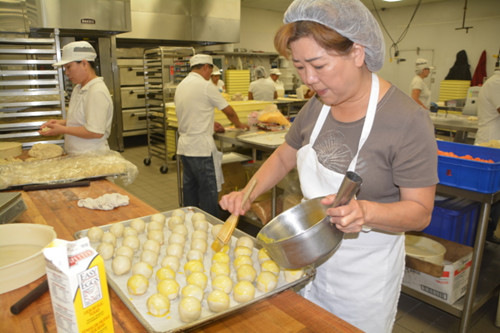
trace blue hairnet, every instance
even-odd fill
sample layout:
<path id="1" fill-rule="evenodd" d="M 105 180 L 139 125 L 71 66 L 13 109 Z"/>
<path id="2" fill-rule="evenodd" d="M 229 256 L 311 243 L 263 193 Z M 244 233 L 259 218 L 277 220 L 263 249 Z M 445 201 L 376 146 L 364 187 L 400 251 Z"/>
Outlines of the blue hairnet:
<path id="1" fill-rule="evenodd" d="M 266 76 L 266 71 L 264 67 L 263 66 L 259 66 L 254 69 L 254 74 L 256 78 L 256 79 L 263 78 L 267 77 Z"/>
<path id="2" fill-rule="evenodd" d="M 365 47 L 365 63 L 370 71 L 375 72 L 381 69 L 383 65 L 385 53 L 385 47 L 383 35 L 379 25 L 369 10 L 358 0 L 295 0 L 290 5 L 284 15 L 284 23 L 290 23 L 300 21 L 312 21 L 328 27 L 352 41 Z"/>

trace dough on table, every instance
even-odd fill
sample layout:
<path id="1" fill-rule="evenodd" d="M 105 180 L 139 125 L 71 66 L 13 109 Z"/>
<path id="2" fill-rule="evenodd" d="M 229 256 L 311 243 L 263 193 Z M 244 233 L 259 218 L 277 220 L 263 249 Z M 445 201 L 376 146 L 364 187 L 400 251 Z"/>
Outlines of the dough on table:
<path id="1" fill-rule="evenodd" d="M 276 275 L 276 276 L 279 275 L 280 269 L 278 265 L 272 260 L 266 260 L 268 261 L 264 261 L 261 265 L 261 271 L 268 271 Z"/>
<path id="2" fill-rule="evenodd" d="M 186 276 L 188 276 L 193 273 L 196 272 L 203 272 L 204 270 L 204 266 L 202 261 L 200 260 L 189 260 L 184 266 L 184 272 Z"/>
<path id="3" fill-rule="evenodd" d="M 121 223 L 115 223 L 110 227 L 109 231 L 117 237 L 115 238 L 120 238 L 123 236 L 123 232 L 125 228 L 125 226 Z"/>
<path id="4" fill-rule="evenodd" d="M 151 239 L 147 239 L 143 244 L 142 249 L 152 251 L 158 254 L 159 254 L 161 246 L 159 242 L 157 240 Z"/>
<path id="5" fill-rule="evenodd" d="M 193 297 L 197 298 L 200 302 L 203 300 L 204 292 L 198 285 L 188 284 L 182 288 L 181 293 L 182 297 Z"/>
<path id="6" fill-rule="evenodd" d="M 149 264 L 145 262 L 141 261 L 139 261 L 132 266 L 132 274 L 137 275 L 141 275 L 148 279 L 152 276 L 153 272 L 153 267 Z"/>
<path id="7" fill-rule="evenodd" d="M 193 250 L 189 250 L 186 256 L 188 261 L 193 260 L 203 260 L 204 256 L 204 255 L 200 250 L 192 249 Z"/>
<path id="8" fill-rule="evenodd" d="M 193 284 L 197 285 L 203 290 L 205 290 L 206 286 L 207 286 L 208 280 L 207 276 L 202 272 L 194 272 L 188 276 L 186 280 L 188 284 Z"/>
<path id="9" fill-rule="evenodd" d="M 135 228 L 128 226 L 130 227 L 125 227 L 124 231 L 123 232 L 123 237 L 132 236 L 138 236 L 139 233 L 138 232 Z"/>
<path id="10" fill-rule="evenodd" d="M 97 248 L 98 253 L 100 254 L 104 261 L 105 260 L 111 259 L 114 253 L 114 247 L 111 243 L 105 242 L 101 242 Z"/>
<path id="11" fill-rule="evenodd" d="M 129 235 L 130 236 L 125 236 L 122 241 L 122 245 L 126 246 L 130 248 L 135 251 L 139 249 L 140 245 L 140 241 L 138 237 L 137 236 Z"/>
<path id="12" fill-rule="evenodd" d="M 168 221 L 168 228 L 169 230 L 173 230 L 177 225 L 183 225 L 184 223 L 184 219 L 180 216 L 172 216 Z"/>
<path id="13" fill-rule="evenodd" d="M 187 323 L 197 320 L 201 315 L 201 303 L 198 299 L 194 297 L 189 296 L 181 299 L 178 309 L 181 321 Z"/>
<path id="14" fill-rule="evenodd" d="M 147 278 L 140 274 L 134 274 L 129 278 L 127 282 L 127 286 L 128 292 L 132 295 L 138 296 L 139 295 L 143 295 L 147 290 L 149 286 L 149 282 Z"/>
<path id="15" fill-rule="evenodd" d="M 58 157 L 63 155 L 64 151 L 62 147 L 58 145 L 54 144 L 44 143 L 38 143 L 33 145 L 31 149 L 28 151 L 28 155 L 31 157 L 38 159 L 46 159 Z"/>
<path id="16" fill-rule="evenodd" d="M 105 242 L 110 243 L 114 246 L 116 245 L 116 236 L 112 233 L 108 231 L 106 232 L 104 232 L 101 238 L 101 242 Z"/>
<path id="17" fill-rule="evenodd" d="M 158 292 L 165 296 L 169 298 L 169 300 L 173 300 L 178 297 L 180 286 L 178 282 L 174 279 L 165 279 L 158 282 L 157 287 Z"/>
<path id="18" fill-rule="evenodd" d="M 115 254 L 117 256 L 119 255 L 126 256 L 130 259 L 132 259 L 134 254 L 134 250 L 127 246 L 123 245 L 116 249 Z"/>
<path id="19" fill-rule="evenodd" d="M 167 255 L 162 259 L 161 264 L 162 267 L 169 267 L 176 272 L 178 271 L 180 264 L 180 262 L 179 257 L 172 255 Z"/>
<path id="20" fill-rule="evenodd" d="M 145 222 L 144 220 L 140 218 L 135 218 L 137 219 L 133 219 L 130 223 L 130 227 L 136 230 L 138 234 L 140 234 L 144 232 L 146 223 Z"/>
<path id="21" fill-rule="evenodd" d="M 230 300 L 228 295 L 224 292 L 220 290 L 212 290 L 207 297 L 207 303 L 210 310 L 217 313 L 220 312 L 227 310 L 229 308 Z"/>
<path id="22" fill-rule="evenodd" d="M 220 262 L 224 263 L 229 264 L 230 260 L 230 258 L 228 254 L 224 252 L 216 252 L 212 257 L 212 263 L 216 262 Z"/>
<path id="23" fill-rule="evenodd" d="M 273 290 L 277 287 L 278 280 L 277 276 L 272 273 L 268 271 L 262 271 L 258 276 L 256 281 L 257 289 L 262 292 L 268 292 Z"/>
<path id="24" fill-rule="evenodd" d="M 233 282 L 229 276 L 225 275 L 219 275 L 212 279 L 212 289 L 215 290 L 220 290 L 228 294 L 230 293 L 233 287 Z"/>
<path id="25" fill-rule="evenodd" d="M 253 299 L 255 295 L 255 289 L 254 285 L 250 282 L 245 280 L 243 280 L 239 282 L 234 286 L 233 295 L 234 300 L 239 303 L 244 303 L 249 301 Z"/>
<path id="26" fill-rule="evenodd" d="M 237 277 L 238 281 L 242 281 L 245 280 L 251 282 L 255 281 L 256 275 L 256 271 L 253 267 L 253 266 L 246 264 L 244 264 L 237 269 Z"/>
<path id="27" fill-rule="evenodd" d="M 213 280 L 216 276 L 221 275 L 225 275 L 229 276 L 230 272 L 230 268 L 228 263 L 216 262 L 215 262 L 211 264 L 210 271 L 211 277 Z"/>
<path id="28" fill-rule="evenodd" d="M 141 254 L 141 261 L 145 262 L 149 264 L 153 267 L 156 265 L 158 258 L 158 253 L 155 252 L 150 250 L 143 250 Z"/>
<path id="29" fill-rule="evenodd" d="M 233 263 L 234 268 L 237 269 L 243 265 L 245 265 L 245 264 L 253 266 L 253 261 L 251 257 L 246 255 L 241 255 L 237 257 L 236 257 Z"/>
<path id="30" fill-rule="evenodd" d="M 125 274 L 129 272 L 131 268 L 131 261 L 129 257 L 122 255 L 117 255 L 112 261 L 112 269 L 114 274 L 119 276 Z"/>
<path id="31" fill-rule="evenodd" d="M 170 311 L 170 300 L 166 297 L 159 293 L 157 293 L 150 296 L 147 301 L 148 312 L 154 316 L 160 317 L 166 314 Z"/>
<path id="32" fill-rule="evenodd" d="M 90 242 L 96 242 L 100 241 L 104 232 L 101 228 L 94 226 L 89 229 L 87 233 L 87 237 L 89 238 Z"/>
<path id="33" fill-rule="evenodd" d="M 175 279 L 176 275 L 175 271 L 170 267 L 162 267 L 158 269 L 156 273 L 156 281 L 158 282 L 165 279 Z"/>
<path id="34" fill-rule="evenodd" d="M 242 236 L 237 240 L 236 245 L 237 247 L 242 246 L 249 248 L 249 249 L 253 249 L 254 245 L 254 242 L 250 237 L 246 236 Z"/>
<path id="35" fill-rule="evenodd" d="M 6 159 L 12 157 L 16 157 L 22 154 L 22 143 L 18 142 L 0 142 L 0 158 L 2 159 Z"/>

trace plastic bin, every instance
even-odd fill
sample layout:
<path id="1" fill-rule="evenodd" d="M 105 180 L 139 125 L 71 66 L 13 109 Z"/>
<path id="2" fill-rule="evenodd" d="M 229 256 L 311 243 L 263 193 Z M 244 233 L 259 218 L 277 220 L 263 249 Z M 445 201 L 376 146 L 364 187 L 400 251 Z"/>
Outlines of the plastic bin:
<path id="1" fill-rule="evenodd" d="M 474 244 L 479 215 L 480 203 L 465 199 L 459 198 L 454 198 L 441 201 L 436 201 L 429 226 L 423 230 L 423 232 L 432 235 L 468 246 L 473 246 Z"/>

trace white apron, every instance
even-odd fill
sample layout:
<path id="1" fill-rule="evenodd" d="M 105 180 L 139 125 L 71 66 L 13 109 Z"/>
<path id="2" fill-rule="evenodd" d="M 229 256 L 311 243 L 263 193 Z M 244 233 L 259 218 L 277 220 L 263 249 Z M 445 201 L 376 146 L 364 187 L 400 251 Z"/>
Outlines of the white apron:
<path id="1" fill-rule="evenodd" d="M 404 237 L 399 233 L 394 234 L 374 231 L 345 234 L 339 249 L 329 258 L 318 266 L 315 278 L 300 292 L 308 299 L 364 331 L 385 333 L 391 331 L 397 309 L 397 304 L 404 268 Z M 313 146 L 326 118 L 330 112 L 330 107 L 325 105 L 322 109 L 311 135 L 310 142 L 297 152 L 297 166 L 302 191 L 305 198 L 312 198 L 332 194 L 337 192 L 344 175 L 328 169 L 319 163 Z M 379 91 L 378 77 L 372 73 L 371 94 L 357 152 L 348 169 L 354 172 L 359 153 L 371 131 L 376 111 Z"/>

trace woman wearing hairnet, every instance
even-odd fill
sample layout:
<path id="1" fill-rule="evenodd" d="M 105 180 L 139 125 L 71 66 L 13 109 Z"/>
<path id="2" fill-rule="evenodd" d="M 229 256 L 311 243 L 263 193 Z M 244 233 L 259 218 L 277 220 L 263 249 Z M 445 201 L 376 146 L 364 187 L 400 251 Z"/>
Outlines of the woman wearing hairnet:
<path id="1" fill-rule="evenodd" d="M 277 93 L 276 89 L 274 85 L 270 80 L 266 79 L 266 72 L 263 66 L 258 66 L 254 71 L 254 73 L 256 80 L 250 83 L 248 94 L 248 99 L 250 100 L 271 101 L 277 98 Z"/>
<path id="2" fill-rule="evenodd" d="M 415 75 L 410 84 L 410 95 L 418 104 L 427 109 L 430 109 L 431 101 L 431 92 L 424 79 L 428 77 L 430 73 L 431 67 L 426 59 L 420 58 L 416 60 L 415 67 Z"/>
<path id="3" fill-rule="evenodd" d="M 250 196 L 250 201 L 273 187 L 293 168 L 297 166 L 302 192 L 305 199 L 326 196 L 322 203 L 328 205 L 332 203 L 346 171 L 353 170 L 364 179 L 356 198 L 347 205 L 326 210 L 331 222 L 345 234 L 341 246 L 326 260 L 317 264 L 317 272 L 314 279 L 300 291 L 305 297 L 355 326 L 367 332 L 391 332 L 394 323 L 404 269 L 404 231 L 421 230 L 428 225 L 432 214 L 437 176 L 437 148 L 432 125 L 427 111 L 414 103 L 410 97 L 374 73 L 382 68 L 384 57 L 384 41 L 378 24 L 367 8 L 358 0 L 295 0 L 285 13 L 284 23 L 275 36 L 275 45 L 280 54 L 290 56 L 303 82 L 315 91 L 317 97 L 310 100 L 299 113 L 286 136 L 285 141 L 266 161 L 253 177 L 258 180 L 256 187 Z M 233 192 L 221 198 L 220 205 L 234 214 L 243 214 L 251 206 L 239 207 L 247 187 L 239 192 Z"/>

